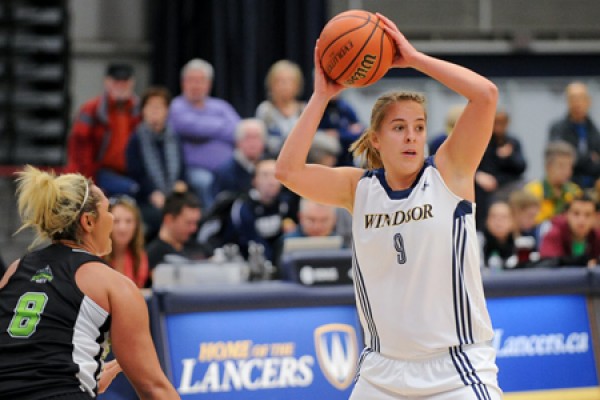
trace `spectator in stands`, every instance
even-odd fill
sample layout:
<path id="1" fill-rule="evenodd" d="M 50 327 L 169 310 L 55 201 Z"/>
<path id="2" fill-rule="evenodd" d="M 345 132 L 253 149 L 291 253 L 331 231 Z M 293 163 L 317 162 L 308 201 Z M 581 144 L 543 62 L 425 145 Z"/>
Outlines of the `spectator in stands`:
<path id="1" fill-rule="evenodd" d="M 520 141 L 515 137 L 508 134 L 509 116 L 506 110 L 498 110 L 495 115 L 492 136 L 481 161 L 475 176 L 475 188 L 477 208 L 477 223 L 481 226 L 485 218 L 489 204 L 496 199 L 507 200 L 510 193 L 523 185 L 522 175 L 526 168 L 526 162 L 521 149 Z"/>
<path id="2" fill-rule="evenodd" d="M 537 197 L 541 202 L 541 208 L 536 218 L 536 224 L 548 220 L 564 211 L 568 203 L 577 195 L 581 193 L 581 188 L 576 184 L 571 181 L 571 179 L 575 157 L 575 151 L 571 145 L 562 141 L 548 143 L 544 154 L 545 168 L 545 177 L 541 180 L 534 180 L 525 185 L 525 189 Z"/>
<path id="3" fill-rule="evenodd" d="M 465 107 L 464 105 L 452 105 L 447 112 L 445 123 L 445 131 L 433 137 L 430 141 L 428 145 L 429 154 L 434 155 L 437 151 L 439 147 L 446 139 L 451 133 L 455 125 L 457 120 L 462 113 Z"/>
<path id="4" fill-rule="evenodd" d="M 551 228 L 542 240 L 540 252 L 544 265 L 563 266 L 596 266 L 600 255 L 600 231 L 595 226 L 596 202 L 586 194 L 583 193 L 575 196 L 569 204 L 565 214 L 553 219 Z"/>
<path id="5" fill-rule="evenodd" d="M 327 134 L 322 131 L 318 131 L 311 145 L 307 158 L 307 163 L 312 163 L 326 165 L 332 167 L 336 166 L 338 162 L 338 157 L 342 150 L 339 141 L 333 136 Z"/>
<path id="6" fill-rule="evenodd" d="M 149 273 L 148 258 L 144 246 L 143 224 L 140 212 L 134 199 L 125 195 L 117 197 L 111 197 L 109 200 L 109 210 L 113 215 L 114 219 L 113 228 L 111 235 L 112 243 L 112 249 L 110 253 L 104 257 L 111 267 L 120 272 L 129 278 L 140 288 L 148 287 L 149 279 Z"/>
<path id="7" fill-rule="evenodd" d="M 238 194 L 248 193 L 252 186 L 252 179 L 257 162 L 263 158 L 267 133 L 266 126 L 262 120 L 254 118 L 250 118 L 241 120 L 236 127 L 235 134 L 236 147 L 232 157 L 218 168 L 215 172 L 215 178 L 213 184 L 213 195 L 215 198 L 221 193 L 225 191 Z"/>
<path id="8" fill-rule="evenodd" d="M 509 203 L 515 223 L 515 233 L 516 237 L 524 236 L 533 237 L 535 241 L 534 250 L 538 251 L 542 239 L 547 230 L 550 226 L 550 221 L 545 221 L 540 224 L 536 223 L 536 218 L 541 208 L 541 200 L 531 193 L 522 189 L 513 192 L 509 197 Z"/>
<path id="9" fill-rule="evenodd" d="M 600 133 L 589 115 L 591 100 L 586 84 L 580 82 L 573 82 L 567 85 L 565 92 L 568 110 L 568 114 L 563 118 L 553 123 L 550 129 L 549 141 L 563 140 L 571 144 L 577 152 L 573 171 L 573 181 L 581 187 L 585 189 L 593 187 L 594 182 L 600 175 Z"/>
<path id="10" fill-rule="evenodd" d="M 213 183 L 213 190 L 214 202 L 205 212 L 199 224 L 197 239 L 198 243 L 203 247 L 207 255 L 212 255 L 214 250 L 237 241 L 231 222 L 231 209 L 233 204 L 237 199 L 246 198 L 251 188 L 256 164 L 263 158 L 267 133 L 266 128 L 263 121 L 255 118 L 241 120 L 236 129 L 235 135 L 236 141 L 236 148 L 232 158 L 215 171 L 215 179 Z"/>
<path id="11" fill-rule="evenodd" d="M 260 103 L 256 111 L 256 117 L 264 121 L 268 130 L 267 150 L 270 156 L 277 157 L 283 142 L 298 119 L 305 106 L 305 102 L 299 100 L 304 84 L 304 80 L 302 71 L 296 63 L 288 60 L 279 60 L 270 67 L 265 80 L 265 84 L 267 95 L 267 99 Z"/>
<path id="12" fill-rule="evenodd" d="M 336 207 L 328 205 L 321 204 L 306 198 L 302 198 L 299 203 L 298 218 L 298 223 L 293 231 L 285 233 L 277 243 L 274 249 L 274 258 L 276 266 L 280 265 L 280 259 L 285 244 L 285 240 L 289 238 L 314 237 L 323 237 L 336 235 L 335 226 L 336 228 Z"/>
<path id="13" fill-rule="evenodd" d="M 498 200 L 491 204 L 486 219 L 484 228 L 479 232 L 480 244 L 482 248 L 482 265 L 491 269 L 502 269 L 513 268 L 517 266 L 517 262 L 514 231 L 515 225 L 512 213 L 509 204 L 505 201 Z"/>
<path id="14" fill-rule="evenodd" d="M 75 119 L 68 142 L 68 162 L 66 170 L 70 172 L 78 172 L 87 177 L 93 178 L 95 182 L 107 195 L 126 194 L 134 196 L 140 187 L 137 183 L 126 175 L 126 147 L 130 136 L 140 121 L 139 100 L 134 93 L 134 85 L 133 68 L 127 64 L 109 64 L 104 81 L 104 93 L 86 102 L 80 109 Z"/>
<path id="15" fill-rule="evenodd" d="M 145 225 L 145 236 L 148 242 L 154 239 L 160 227 L 162 216 L 162 209 L 164 205 L 166 196 L 173 191 L 178 191 L 182 192 L 187 190 L 185 165 L 179 139 L 172 128 L 167 123 L 167 116 L 171 97 L 169 91 L 162 87 L 152 87 L 147 89 L 142 98 L 141 104 L 142 110 L 142 120 L 129 142 L 127 149 L 127 165 L 128 175 L 138 183 L 140 189 L 136 197 Z"/>
<path id="16" fill-rule="evenodd" d="M 318 129 L 328 135 L 334 138 L 339 142 L 340 150 L 335 165 L 344 166 L 354 166 L 353 156 L 349 151 L 350 145 L 362 134 L 365 128 L 358 118 L 352 106 L 346 101 L 338 96 L 337 96 L 328 103 Z"/>
<path id="17" fill-rule="evenodd" d="M 232 225 L 243 257 L 248 257 L 248 249 L 251 241 L 264 247 L 264 254 L 267 260 L 274 261 L 274 249 L 277 242 L 285 232 L 295 229 L 295 223 L 288 225 L 284 227 L 284 221 L 295 221 L 297 217 L 297 209 L 293 209 L 293 202 L 289 192 L 282 192 L 282 185 L 275 177 L 275 160 L 267 159 L 259 162 L 256 167 L 253 182 L 253 187 L 246 198 L 236 200 L 232 207 L 231 214 Z"/>
<path id="18" fill-rule="evenodd" d="M 170 107 L 169 122 L 181 140 L 188 177 L 187 181 L 201 200 L 204 208 L 210 207 L 213 201 L 212 186 L 215 171 L 218 167 L 231 158 L 234 146 L 234 130 L 240 119 L 237 112 L 227 101 L 210 96 L 214 74 L 214 70 L 211 64 L 201 59 L 193 59 L 184 66 L 181 73 L 182 94 L 174 99 Z"/>
<path id="19" fill-rule="evenodd" d="M 336 216 L 335 207 L 328 205 L 321 204 L 303 197 L 300 201 L 300 207 L 298 211 L 298 223 L 293 231 L 284 234 L 283 239 L 297 237 L 317 237 L 330 236 L 335 234 Z"/>
<path id="20" fill-rule="evenodd" d="M 193 192 L 173 192 L 167 196 L 163 210 L 163 220 L 157 237 L 147 245 L 146 249 L 148 254 L 149 264 L 151 271 L 159 264 L 165 262 L 171 262 L 170 256 L 175 259 L 202 258 L 197 256 L 196 248 L 190 249 L 188 246 L 190 237 L 196 232 L 198 223 L 201 216 L 201 210 L 199 201 Z"/>

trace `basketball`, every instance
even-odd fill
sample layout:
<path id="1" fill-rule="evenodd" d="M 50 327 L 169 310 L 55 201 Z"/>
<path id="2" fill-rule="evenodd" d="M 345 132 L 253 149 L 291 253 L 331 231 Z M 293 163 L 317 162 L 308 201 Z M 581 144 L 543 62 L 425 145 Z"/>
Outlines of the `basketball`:
<path id="1" fill-rule="evenodd" d="M 385 75 L 391 65 L 394 56 L 395 46 L 392 39 L 387 35 L 383 27 L 383 22 L 373 13 L 362 10 L 350 10 L 341 13 L 332 18 L 324 27 L 319 38 L 318 58 L 327 76 L 331 79 L 347 87 L 363 87 L 373 84 Z"/>

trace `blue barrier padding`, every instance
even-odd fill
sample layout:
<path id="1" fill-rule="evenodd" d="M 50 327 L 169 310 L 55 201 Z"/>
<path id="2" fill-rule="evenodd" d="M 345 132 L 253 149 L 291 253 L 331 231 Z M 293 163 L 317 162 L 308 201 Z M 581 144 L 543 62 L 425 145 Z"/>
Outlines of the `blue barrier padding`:
<path id="1" fill-rule="evenodd" d="M 352 285 L 345 285 L 314 287 L 304 287 L 295 283 L 271 281 L 273 282 L 259 282 L 236 285 L 205 286 L 192 288 L 165 288 L 154 292 L 155 302 L 153 303 L 159 310 L 160 314 L 171 314 L 210 311 L 243 310 L 250 309 L 282 308 L 340 305 L 354 305 L 354 295 Z"/>
<path id="2" fill-rule="evenodd" d="M 543 268 L 521 269 L 510 271 L 504 271 L 493 274 L 484 274 L 483 279 L 485 293 L 486 297 L 506 297 L 563 294 L 579 294 L 588 295 L 592 293 L 592 282 L 590 269 L 583 267 L 576 268 Z M 598 286 L 600 291 L 600 277 L 599 275 Z"/>
<path id="3" fill-rule="evenodd" d="M 589 273 L 590 281 L 590 293 L 592 296 L 596 296 L 600 295 L 600 267 L 595 267 L 591 269 L 588 269 Z"/>

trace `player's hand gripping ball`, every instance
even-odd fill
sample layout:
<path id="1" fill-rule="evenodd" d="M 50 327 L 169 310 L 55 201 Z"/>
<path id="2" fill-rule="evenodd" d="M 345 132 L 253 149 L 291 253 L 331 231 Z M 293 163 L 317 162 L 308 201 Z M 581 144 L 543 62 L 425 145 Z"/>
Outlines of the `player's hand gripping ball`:
<path id="1" fill-rule="evenodd" d="M 392 63 L 394 57 L 395 47 L 392 39 L 388 36 L 383 27 L 383 22 L 373 13 L 362 10 L 350 10 L 341 13 L 332 18 L 325 26 L 320 34 L 318 54 L 319 60 L 327 76 L 338 83 L 348 87 L 363 87 L 373 84 L 386 74 Z"/>

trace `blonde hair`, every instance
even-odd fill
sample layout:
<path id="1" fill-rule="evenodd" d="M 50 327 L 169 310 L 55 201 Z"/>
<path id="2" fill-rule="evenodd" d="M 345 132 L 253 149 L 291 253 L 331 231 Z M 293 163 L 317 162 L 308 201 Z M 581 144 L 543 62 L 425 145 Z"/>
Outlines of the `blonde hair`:
<path id="1" fill-rule="evenodd" d="M 113 211 L 115 207 L 121 206 L 133 214 L 135 221 L 135 228 L 133 236 L 131 240 L 127 245 L 128 251 L 129 249 L 133 257 L 133 275 L 137 278 L 139 271 L 143 252 L 144 254 L 144 237 L 142 216 L 139 208 L 133 199 L 130 199 L 124 195 L 119 197 L 111 198 L 110 203 L 109 211 Z M 104 258 L 111 266 L 114 259 L 114 253 L 112 252 L 107 255 Z"/>
<path id="2" fill-rule="evenodd" d="M 453 105 L 447 112 L 445 123 L 445 130 L 448 135 L 452 132 L 457 121 L 460 116 L 465 109 L 465 105 L 461 104 Z"/>
<path id="3" fill-rule="evenodd" d="M 378 150 L 373 147 L 371 138 L 380 128 L 383 120 L 388 109 L 391 104 L 402 101 L 413 101 L 421 105 L 425 112 L 425 118 L 427 118 L 427 114 L 425 109 L 426 105 L 426 100 L 423 94 L 415 92 L 395 91 L 380 96 L 376 101 L 372 109 L 370 125 L 365 131 L 349 148 L 354 157 L 361 160 L 361 165 L 369 169 L 375 169 L 382 168 L 383 164 Z"/>
<path id="4" fill-rule="evenodd" d="M 296 96 L 300 96 L 302 92 L 304 81 L 303 73 L 299 65 L 289 60 L 284 59 L 276 62 L 270 67 L 267 73 L 265 80 L 265 86 L 268 96 L 271 97 L 271 93 L 273 81 L 275 77 L 280 71 L 287 70 L 291 71 L 295 76 L 297 84 L 297 91 Z"/>
<path id="5" fill-rule="evenodd" d="M 536 196 L 530 192 L 521 188 L 520 190 L 516 190 L 511 193 L 508 200 L 509 204 L 513 210 L 518 211 L 523 210 L 529 207 L 534 207 L 532 206 L 541 207 L 541 200 Z"/>
<path id="6" fill-rule="evenodd" d="M 98 196 L 91 191 L 92 182 L 81 174 L 71 173 L 57 176 L 52 172 L 44 172 L 28 164 L 23 171 L 17 173 L 17 189 L 16 189 L 18 209 L 22 224 L 16 233 L 30 227 L 35 231 L 36 236 L 30 248 L 34 247 L 46 240 L 73 240 L 80 244 L 79 216 L 84 212 L 89 212 L 95 215 L 97 210 Z"/>

